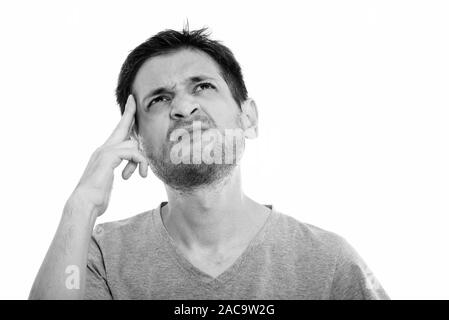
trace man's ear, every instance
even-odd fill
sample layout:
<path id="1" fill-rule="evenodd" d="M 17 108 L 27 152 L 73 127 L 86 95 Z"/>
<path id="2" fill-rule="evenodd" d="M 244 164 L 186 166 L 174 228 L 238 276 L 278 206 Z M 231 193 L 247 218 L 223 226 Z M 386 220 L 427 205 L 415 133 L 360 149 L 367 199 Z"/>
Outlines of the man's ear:
<path id="1" fill-rule="evenodd" d="M 131 130 L 130 133 L 130 138 L 137 140 L 138 136 L 135 125 Z"/>
<path id="2" fill-rule="evenodd" d="M 138 133 L 138 129 L 134 126 L 131 131 L 130 134 L 130 139 L 133 140 L 137 141 L 138 145 L 138 149 L 145 157 L 145 154 L 143 146 L 143 140 L 142 136 Z"/>
<path id="3" fill-rule="evenodd" d="M 257 106 L 254 100 L 250 98 L 246 99 L 241 105 L 242 113 L 241 111 L 240 118 L 245 137 L 249 139 L 255 139 L 258 135 L 258 113 Z"/>
<path id="4" fill-rule="evenodd" d="M 132 126 L 130 132 L 130 138 L 137 140 L 138 136 L 138 130 L 137 119 L 137 115 L 134 116 L 134 117 Z"/>

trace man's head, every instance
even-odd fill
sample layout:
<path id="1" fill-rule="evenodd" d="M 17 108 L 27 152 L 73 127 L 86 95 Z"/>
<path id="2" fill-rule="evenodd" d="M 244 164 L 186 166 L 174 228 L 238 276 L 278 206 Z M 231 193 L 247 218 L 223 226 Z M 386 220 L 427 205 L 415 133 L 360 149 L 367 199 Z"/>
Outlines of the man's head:
<path id="1" fill-rule="evenodd" d="M 150 161 L 151 166 L 156 175 L 173 188 L 187 191 L 220 181 L 231 173 L 239 161 L 243 148 L 236 147 L 232 162 L 212 163 L 180 163 L 173 160 L 173 150 L 183 144 L 195 148 L 195 142 L 190 139 L 174 139 L 173 135 L 180 128 L 189 130 L 190 135 L 195 123 L 201 123 L 201 129 L 214 129 L 224 137 L 226 130 L 257 131 L 257 111 L 254 102 L 248 98 L 240 67 L 230 50 L 218 42 L 209 39 L 204 29 L 191 32 L 185 29 L 181 32 L 170 30 L 161 32 L 146 41 L 131 52 L 122 67 L 116 92 L 117 100 L 123 113 L 127 97 L 132 93 L 137 105 L 136 116 L 137 138 Z M 213 154 L 220 150 L 228 153 L 232 150 L 219 139 L 213 142 L 220 149 L 214 148 Z M 244 146 L 244 136 L 237 138 L 236 145 Z M 207 142 L 203 140 L 198 147 L 203 149 Z"/>
<path id="2" fill-rule="evenodd" d="M 116 90 L 116 96 L 122 115 L 128 96 L 133 92 L 132 87 L 135 77 L 141 66 L 150 58 L 166 54 L 184 49 L 196 49 L 208 54 L 219 66 L 221 75 L 228 85 L 234 99 L 239 105 L 245 101 L 248 97 L 247 90 L 243 78 L 240 66 L 233 54 L 226 46 L 222 45 L 219 41 L 211 40 L 206 28 L 190 31 L 187 28 L 180 32 L 173 30 L 167 30 L 160 32 L 138 46 L 129 54 L 122 66 Z"/>

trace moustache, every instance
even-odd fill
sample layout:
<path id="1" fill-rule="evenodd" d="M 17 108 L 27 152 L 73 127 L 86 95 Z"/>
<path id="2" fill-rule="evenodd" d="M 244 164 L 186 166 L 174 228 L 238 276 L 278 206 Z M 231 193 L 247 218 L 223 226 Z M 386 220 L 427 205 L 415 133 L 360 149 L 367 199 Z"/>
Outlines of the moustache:
<path id="1" fill-rule="evenodd" d="M 192 133 L 194 129 L 193 126 L 194 123 L 200 122 L 201 126 L 201 130 L 207 130 L 211 128 L 216 128 L 216 126 L 215 122 L 206 117 L 198 117 L 198 118 L 188 121 L 182 121 L 174 123 L 174 125 L 170 127 L 167 133 L 167 140 L 169 140 L 172 133 L 176 130 L 181 129 L 185 130 L 190 133 Z"/>

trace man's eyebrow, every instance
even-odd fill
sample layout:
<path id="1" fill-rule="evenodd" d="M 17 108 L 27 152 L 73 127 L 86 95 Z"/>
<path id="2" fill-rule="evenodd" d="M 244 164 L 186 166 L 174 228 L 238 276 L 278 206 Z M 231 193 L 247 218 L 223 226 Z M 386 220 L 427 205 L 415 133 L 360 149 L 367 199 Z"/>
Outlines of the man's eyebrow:
<path id="1" fill-rule="evenodd" d="M 188 78 L 186 82 L 197 83 L 206 80 L 212 80 L 216 81 L 218 80 L 214 78 L 209 76 L 204 75 L 200 75 L 198 76 L 193 76 L 189 78 Z"/>
<path id="2" fill-rule="evenodd" d="M 173 91 L 175 87 L 173 86 L 172 88 L 162 87 L 157 88 L 151 91 L 147 94 L 146 94 L 142 100 L 142 102 L 143 102 L 150 97 L 166 93 L 169 93 Z M 201 82 L 207 80 L 212 80 L 217 81 L 217 79 L 213 77 L 204 75 L 196 75 L 198 76 L 193 76 L 188 78 L 183 82 L 193 84 Z"/>

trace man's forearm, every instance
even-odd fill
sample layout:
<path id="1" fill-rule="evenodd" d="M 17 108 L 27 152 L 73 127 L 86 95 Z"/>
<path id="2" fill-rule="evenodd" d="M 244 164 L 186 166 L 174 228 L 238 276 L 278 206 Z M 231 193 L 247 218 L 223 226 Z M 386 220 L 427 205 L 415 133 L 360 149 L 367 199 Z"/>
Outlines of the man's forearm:
<path id="1" fill-rule="evenodd" d="M 86 268 L 89 244 L 96 217 L 93 207 L 85 203 L 74 193 L 66 203 L 58 228 L 49 249 L 41 266 L 30 293 L 29 299 L 83 299 L 85 290 Z"/>

